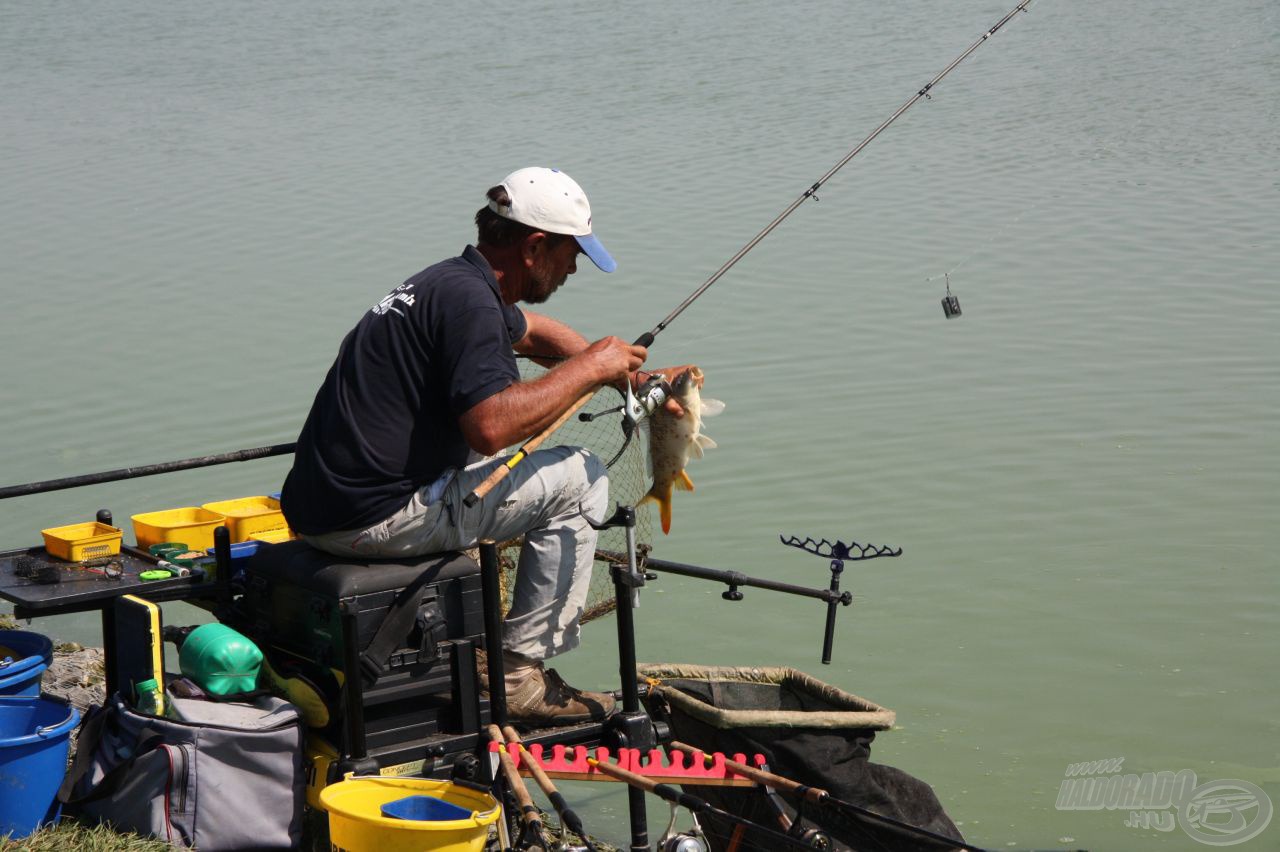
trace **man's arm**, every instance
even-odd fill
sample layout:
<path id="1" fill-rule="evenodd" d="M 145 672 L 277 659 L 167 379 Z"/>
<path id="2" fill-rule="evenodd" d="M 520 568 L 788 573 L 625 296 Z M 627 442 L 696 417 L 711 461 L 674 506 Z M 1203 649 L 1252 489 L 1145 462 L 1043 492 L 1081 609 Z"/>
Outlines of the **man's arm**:
<path id="1" fill-rule="evenodd" d="M 513 347 L 518 353 L 529 356 L 544 367 L 554 367 L 565 357 L 573 356 L 586 349 L 589 343 L 580 333 L 560 321 L 522 308 L 528 326 L 525 337 Z M 683 365 L 677 367 L 631 373 L 628 378 L 633 388 L 637 388 L 653 373 L 663 373 L 670 382 L 691 365 Z M 676 417 L 683 417 L 683 409 L 675 399 L 668 399 L 664 407 Z M 621 391 L 625 388 L 621 378 L 611 383 Z M 550 358 L 540 358 L 539 355 L 558 356 Z"/>
<path id="2" fill-rule="evenodd" d="M 534 340 L 540 344 L 564 347 L 548 354 L 562 354 L 572 356 L 534 381 L 516 383 L 478 403 L 459 417 L 459 425 L 464 437 L 473 450 L 489 456 L 543 431 L 582 396 L 604 384 L 623 381 L 643 364 L 648 351 L 643 347 L 630 345 L 615 337 L 605 338 L 587 346 L 583 338 L 567 326 L 545 317 L 539 317 L 544 322 L 530 321 L 530 331 L 516 346 L 517 352 L 545 351 L 524 348 L 536 327 L 538 332 Z M 576 353 L 568 351 L 578 345 L 577 340 L 583 345 Z"/>
<path id="3" fill-rule="evenodd" d="M 532 311 L 521 309 L 526 319 L 527 327 L 525 336 L 513 346 L 516 352 L 530 356 L 537 362 L 547 367 L 555 366 L 562 358 L 574 356 L 588 348 L 588 341 L 578 332 L 566 324 L 554 319 Z M 537 356 L 550 356 L 545 359 Z"/>

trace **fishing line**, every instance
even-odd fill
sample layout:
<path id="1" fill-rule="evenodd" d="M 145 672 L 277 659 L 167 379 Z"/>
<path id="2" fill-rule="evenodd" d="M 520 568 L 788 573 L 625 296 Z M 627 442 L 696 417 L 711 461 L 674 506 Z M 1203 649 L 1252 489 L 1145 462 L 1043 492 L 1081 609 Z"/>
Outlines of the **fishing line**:
<path id="1" fill-rule="evenodd" d="M 651 346 L 655 338 L 686 309 L 809 198 L 817 199 L 817 193 L 824 184 L 912 106 L 921 99 L 931 99 L 931 90 L 957 66 L 1020 12 L 1025 12 L 1033 0 L 1022 0 L 1010 11 L 909 99 L 809 187 L 727 261 L 653 329 L 637 338 L 636 345 Z"/>
<path id="2" fill-rule="evenodd" d="M 977 256 L 987 251 L 988 247 L 1002 236 L 1007 231 L 1017 225 L 1030 214 L 1061 196 L 1051 195 L 1025 208 L 985 240 L 981 242 L 958 262 L 940 274 L 925 277 L 925 282 L 932 284 L 941 280 L 945 282 L 945 294 L 942 300 L 944 315 L 949 319 L 961 315 L 958 298 L 950 292 L 950 275 L 955 273 Z"/>

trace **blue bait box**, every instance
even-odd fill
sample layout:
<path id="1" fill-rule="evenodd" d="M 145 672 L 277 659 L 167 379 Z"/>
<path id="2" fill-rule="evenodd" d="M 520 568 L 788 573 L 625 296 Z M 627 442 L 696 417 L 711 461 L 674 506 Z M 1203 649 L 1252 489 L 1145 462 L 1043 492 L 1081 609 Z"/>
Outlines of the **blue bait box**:
<path id="1" fill-rule="evenodd" d="M 231 581 L 235 583 L 244 582 L 245 567 L 248 561 L 264 543 L 256 539 L 230 544 L 231 570 Z M 216 548 L 211 547 L 205 552 L 212 557 L 216 557 Z"/>

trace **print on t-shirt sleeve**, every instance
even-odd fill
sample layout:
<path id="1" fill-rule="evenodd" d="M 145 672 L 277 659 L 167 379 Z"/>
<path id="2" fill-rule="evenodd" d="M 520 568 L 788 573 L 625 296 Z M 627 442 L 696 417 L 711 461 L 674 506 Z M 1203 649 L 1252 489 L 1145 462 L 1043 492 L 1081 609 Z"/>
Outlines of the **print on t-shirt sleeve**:
<path id="1" fill-rule="evenodd" d="M 406 282 L 398 286 L 370 309 L 371 313 L 381 316 L 391 312 L 405 317 L 407 308 L 411 308 L 415 303 L 414 284 Z"/>

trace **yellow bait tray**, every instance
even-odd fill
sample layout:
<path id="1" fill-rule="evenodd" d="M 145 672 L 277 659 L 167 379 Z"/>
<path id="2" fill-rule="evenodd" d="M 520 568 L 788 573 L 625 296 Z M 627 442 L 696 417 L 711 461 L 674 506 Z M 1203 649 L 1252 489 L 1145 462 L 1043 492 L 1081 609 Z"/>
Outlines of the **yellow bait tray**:
<path id="1" fill-rule="evenodd" d="M 96 521 L 51 528 L 42 530 L 46 551 L 52 556 L 69 561 L 78 562 L 118 554 L 121 549 L 123 533 L 120 529 Z"/>

